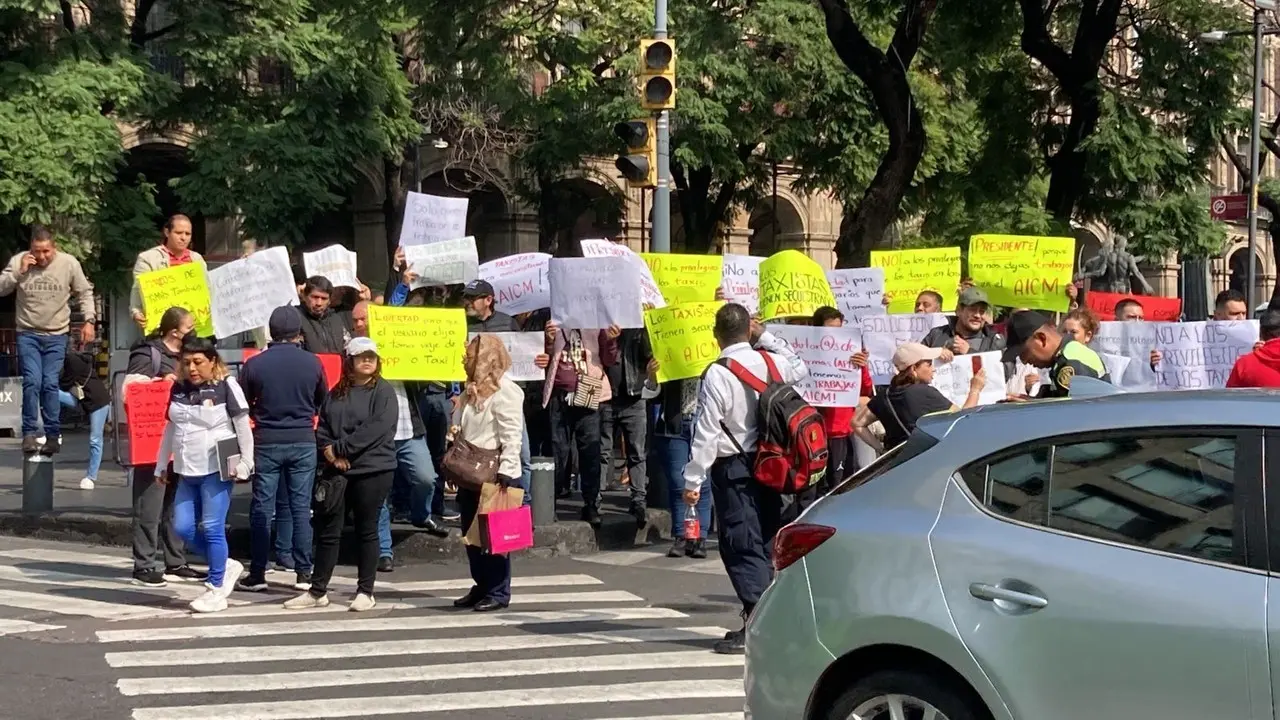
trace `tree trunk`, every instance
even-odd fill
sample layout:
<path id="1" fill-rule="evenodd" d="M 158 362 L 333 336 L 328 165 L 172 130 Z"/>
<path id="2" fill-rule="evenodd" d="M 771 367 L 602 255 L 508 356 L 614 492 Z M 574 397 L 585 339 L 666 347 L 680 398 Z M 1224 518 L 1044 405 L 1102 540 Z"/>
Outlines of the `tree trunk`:
<path id="1" fill-rule="evenodd" d="M 908 81 L 909 68 L 922 42 L 930 19 L 937 6 L 937 0 L 908 0 L 899 14 L 895 32 L 887 53 L 872 45 L 848 11 L 845 0 L 818 0 L 825 15 L 827 34 L 837 54 L 848 69 L 866 85 L 889 134 L 889 146 L 861 200 L 852 212 L 846 209 L 837 246 L 837 268 L 866 266 L 870 249 L 881 240 L 894 220 L 924 153 L 926 140 L 923 122 Z"/>
<path id="2" fill-rule="evenodd" d="M 1101 112 L 1101 103 L 1096 91 L 1086 91 L 1082 96 L 1071 100 L 1072 114 L 1062 145 L 1049 161 L 1050 183 L 1046 199 L 1046 210 L 1056 219 L 1065 225 L 1072 220 L 1077 203 L 1087 190 L 1085 174 L 1088 154 L 1081 146 L 1096 129 Z"/>
<path id="3" fill-rule="evenodd" d="M 712 167 L 706 166 L 687 169 L 673 162 L 671 168 L 676 190 L 675 199 L 680 210 L 684 250 L 688 254 L 702 254 L 710 252 L 719 238 L 736 199 L 739 181 L 716 183 Z M 742 145 L 738 154 L 743 155 Z M 754 150 L 754 144 L 746 154 Z"/>
<path id="4" fill-rule="evenodd" d="M 408 161 L 415 149 L 409 148 L 398 158 L 384 157 L 383 179 L 384 183 L 384 198 L 383 205 L 385 237 L 389 267 L 399 245 L 399 236 L 408 192 L 411 188 L 414 180 L 412 163 Z"/>

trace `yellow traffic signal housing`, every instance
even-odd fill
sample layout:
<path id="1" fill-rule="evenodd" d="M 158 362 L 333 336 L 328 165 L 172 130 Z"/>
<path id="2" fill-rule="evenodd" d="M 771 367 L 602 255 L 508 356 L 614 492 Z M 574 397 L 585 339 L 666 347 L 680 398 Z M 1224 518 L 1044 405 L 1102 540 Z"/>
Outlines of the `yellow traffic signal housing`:
<path id="1" fill-rule="evenodd" d="M 676 54 L 675 41 L 671 39 L 647 39 L 640 42 L 640 57 L 641 61 L 640 76 L 641 106 L 649 110 L 669 110 L 675 107 L 676 86 L 675 82 Z"/>
<path id="2" fill-rule="evenodd" d="M 627 149 L 626 154 L 619 157 L 615 163 L 630 188 L 652 188 L 657 186 L 657 156 L 655 120 L 651 117 L 615 124 L 614 134 L 625 142 Z"/>

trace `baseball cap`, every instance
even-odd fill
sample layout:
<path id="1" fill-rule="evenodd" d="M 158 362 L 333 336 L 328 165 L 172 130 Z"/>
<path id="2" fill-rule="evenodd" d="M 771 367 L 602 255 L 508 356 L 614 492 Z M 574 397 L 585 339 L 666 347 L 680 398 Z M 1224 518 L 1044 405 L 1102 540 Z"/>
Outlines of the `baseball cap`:
<path id="1" fill-rule="evenodd" d="M 909 342 L 901 345 L 895 350 L 892 361 L 896 371 L 900 372 L 926 360 L 936 360 L 942 352 L 942 348 L 931 348 L 919 343 Z"/>
<path id="2" fill-rule="evenodd" d="M 302 331 L 301 317 L 298 308 L 293 306 L 281 306 L 273 309 L 268 322 L 268 331 L 272 341 L 281 341 L 290 340 L 300 335 Z"/>
<path id="3" fill-rule="evenodd" d="M 466 284 L 462 293 L 464 297 L 491 297 L 495 295 L 494 287 L 488 281 L 481 279 L 475 279 Z"/>
<path id="4" fill-rule="evenodd" d="M 1007 342 L 1002 358 L 1004 362 L 1011 362 L 1018 358 L 1025 343 L 1041 328 L 1052 323 L 1051 319 L 1045 314 L 1035 311 L 1019 311 L 1011 315 L 1007 323 L 1006 330 Z"/>
<path id="5" fill-rule="evenodd" d="M 345 350 L 347 356 L 353 357 L 368 353 L 378 354 L 378 349 L 376 343 L 371 338 L 365 337 L 353 337 L 347 343 Z"/>
<path id="6" fill-rule="evenodd" d="M 988 296 L 981 288 L 974 286 L 964 288 L 960 293 L 957 304 L 960 306 L 970 306 L 978 304 L 982 304 L 991 305 Z"/>

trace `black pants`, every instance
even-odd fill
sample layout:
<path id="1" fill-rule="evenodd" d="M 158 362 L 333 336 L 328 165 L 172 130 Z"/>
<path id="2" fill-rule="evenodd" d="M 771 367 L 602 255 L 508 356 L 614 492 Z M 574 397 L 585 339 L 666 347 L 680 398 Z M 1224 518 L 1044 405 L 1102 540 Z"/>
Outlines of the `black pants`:
<path id="1" fill-rule="evenodd" d="M 465 545 L 469 563 L 471 576 L 476 587 L 472 590 L 482 598 L 487 598 L 504 605 L 510 603 L 511 593 L 511 563 L 509 554 L 486 554 L 481 548 L 470 545 Z M 477 515 L 480 498 L 479 492 L 459 487 L 456 498 L 460 515 L 462 535 L 465 537 Z"/>
<path id="2" fill-rule="evenodd" d="M 599 410 L 570 406 L 563 391 L 557 390 L 552 393 L 549 405 L 554 444 L 556 485 L 558 491 L 567 490 L 570 485 L 572 458 L 571 448 L 576 445 L 578 469 L 585 507 L 598 508 L 600 501 L 600 464 L 601 447 Z"/>
<path id="3" fill-rule="evenodd" d="M 711 468 L 710 483 L 718 519 L 718 537 L 720 554 L 728 576 L 746 612 L 750 613 L 771 581 L 772 577 L 771 555 L 773 539 L 781 525 L 782 496 L 762 486 L 754 480 L 747 460 L 741 456 L 716 459 Z"/>
<path id="4" fill-rule="evenodd" d="M 132 553 L 135 573 L 139 571 L 173 569 L 187 564 L 184 545 L 172 525 L 173 504 L 177 485 L 176 481 L 161 485 L 154 476 L 155 465 L 132 467 L 131 478 L 133 505 L 132 528 Z M 163 566 L 159 565 L 156 555 L 163 552 Z"/>
<path id="5" fill-rule="evenodd" d="M 358 554 L 358 592 L 372 595 L 379 556 L 378 521 L 380 509 L 386 501 L 393 482 L 394 470 L 379 473 L 347 477 L 345 490 L 333 505 L 329 513 L 317 510 L 311 520 L 315 538 L 314 566 L 310 593 L 315 597 L 321 597 L 327 593 L 328 585 L 338 561 L 339 547 L 347 507 L 353 510 L 354 526 L 359 545 Z"/>
<path id="6" fill-rule="evenodd" d="M 613 457 L 615 445 L 616 431 L 621 431 L 625 452 L 625 463 L 628 473 L 632 506 L 645 507 L 647 491 L 646 445 L 648 424 L 646 401 L 638 397 L 616 397 L 600 405 L 601 430 L 600 435 L 602 483 L 609 486 L 613 479 Z"/>

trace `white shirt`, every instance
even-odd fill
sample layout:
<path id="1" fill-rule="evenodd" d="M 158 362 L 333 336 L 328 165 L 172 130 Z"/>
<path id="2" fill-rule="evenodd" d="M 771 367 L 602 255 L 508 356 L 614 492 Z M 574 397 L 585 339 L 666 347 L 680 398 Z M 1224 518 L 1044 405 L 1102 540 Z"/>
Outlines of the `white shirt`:
<path id="1" fill-rule="evenodd" d="M 694 417 L 691 457 L 684 470 L 685 490 L 700 491 L 713 463 L 718 459 L 740 454 L 739 449 L 724 431 L 726 427 L 743 451 L 749 454 L 755 450 L 757 439 L 757 411 L 758 395 L 743 384 L 730 370 L 717 363 L 708 368 L 701 383 L 697 410 Z M 810 375 L 807 366 L 787 345 L 766 331 L 758 339 L 757 348 L 773 354 L 776 367 L 784 382 L 794 383 Z M 720 358 L 734 360 L 758 378 L 768 381 L 768 369 L 759 352 L 747 343 L 738 343 L 723 349 Z"/>
<path id="2" fill-rule="evenodd" d="M 394 437 L 394 441 L 401 441 L 413 438 L 414 434 L 408 396 L 403 382 L 392 380 L 391 385 L 396 397 L 398 410 L 397 425 Z"/>

